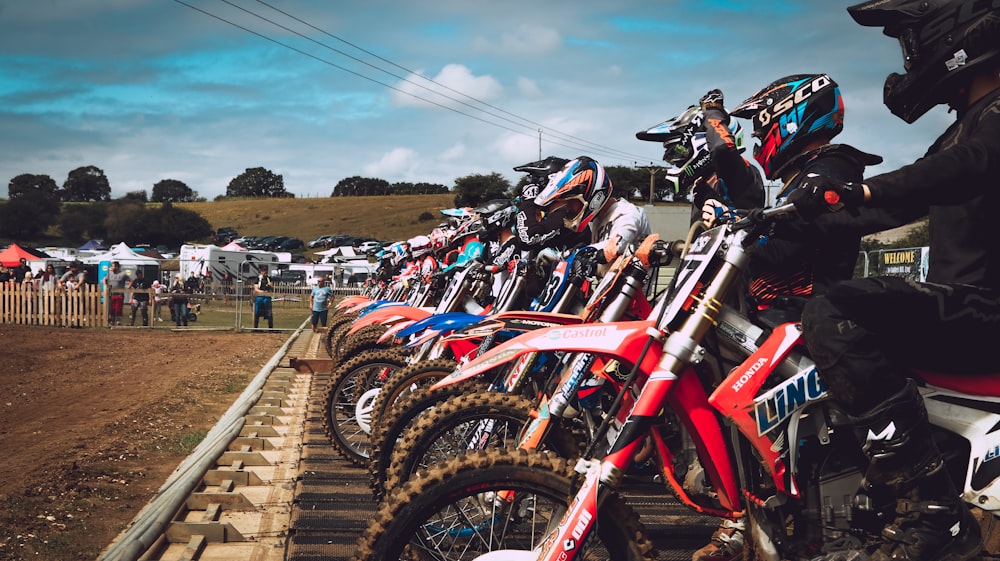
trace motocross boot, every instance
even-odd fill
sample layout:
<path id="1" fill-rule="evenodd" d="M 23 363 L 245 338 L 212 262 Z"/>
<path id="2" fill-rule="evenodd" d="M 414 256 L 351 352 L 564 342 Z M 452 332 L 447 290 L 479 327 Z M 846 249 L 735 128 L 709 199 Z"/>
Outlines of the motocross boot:
<path id="1" fill-rule="evenodd" d="M 856 434 L 870 463 L 862 484 L 865 490 L 886 489 L 895 497 L 895 517 L 882 531 L 882 544 L 866 558 L 875 561 L 964 561 L 975 557 L 981 548 L 980 530 L 977 522 L 960 497 L 948 473 L 943 458 L 932 437 L 926 409 L 914 382 L 910 379 L 903 389 L 875 408 L 857 417 L 852 417 Z"/>
<path id="2" fill-rule="evenodd" d="M 743 558 L 745 522 L 743 518 L 733 521 L 725 518 L 712 535 L 709 543 L 692 554 L 692 561 L 730 561 Z"/>

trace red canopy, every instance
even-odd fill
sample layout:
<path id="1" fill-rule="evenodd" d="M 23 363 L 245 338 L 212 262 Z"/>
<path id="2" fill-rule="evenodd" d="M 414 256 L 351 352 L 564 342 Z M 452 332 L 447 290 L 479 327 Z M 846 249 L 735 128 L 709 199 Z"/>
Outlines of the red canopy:
<path id="1" fill-rule="evenodd" d="M 15 243 L 13 243 L 7 248 L 0 252 L 0 264 L 10 267 L 17 266 L 22 258 L 30 261 L 37 260 L 46 256 L 40 255 L 23 248 Z"/>

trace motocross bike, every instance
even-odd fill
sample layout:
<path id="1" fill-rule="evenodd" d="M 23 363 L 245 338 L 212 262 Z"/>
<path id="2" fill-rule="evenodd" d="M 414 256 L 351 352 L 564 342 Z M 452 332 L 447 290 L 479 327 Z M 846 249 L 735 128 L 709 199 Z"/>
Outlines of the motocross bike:
<path id="1" fill-rule="evenodd" d="M 741 221 L 723 224 L 698 236 L 690 245 L 667 292 L 646 321 L 540 329 L 514 339 L 477 358 L 462 368 L 488 368 L 526 353 L 554 350 L 594 353 L 632 366 L 616 402 L 637 390 L 624 423 L 601 460 L 595 459 L 602 439 L 595 439 L 575 465 L 548 454 L 523 450 L 471 452 L 422 472 L 384 502 L 369 530 L 361 537 L 355 560 L 381 560 L 420 557 L 490 561 L 598 559 L 633 560 L 654 558 L 652 547 L 636 517 L 617 495 L 623 476 L 648 439 L 653 443 L 664 481 L 684 504 L 698 512 L 729 518 L 748 517 L 747 554 L 751 559 L 803 559 L 864 546 L 877 539 L 894 501 L 860 485 L 867 462 L 844 415 L 832 401 L 803 344 L 798 323 L 748 316 L 729 305 L 752 255 L 749 249 L 774 221 L 793 214 L 794 206 L 755 211 Z M 1000 512 L 1000 473 L 995 465 L 1000 436 L 993 428 L 1000 422 L 1000 374 L 966 377 L 914 371 L 947 469 L 969 507 L 981 519 L 988 553 L 995 554 L 996 515 Z M 694 492 L 677 477 L 678 429 L 691 439 L 710 492 Z M 716 386 L 699 373 L 698 366 L 727 353 L 735 365 Z M 616 412 L 612 408 L 598 432 L 607 431 Z"/>
<path id="2" fill-rule="evenodd" d="M 412 472 L 427 462 L 458 451 L 513 445 L 517 443 L 520 425 L 532 418 L 548 418 L 546 404 L 553 385 L 552 375 L 559 372 L 574 373 L 574 388 L 564 391 L 574 394 L 580 385 L 580 377 L 594 366 L 605 376 L 613 376 L 614 368 L 606 370 L 591 354 L 537 353 L 524 355 L 509 368 L 468 371 L 463 368 L 452 372 L 429 388 L 415 392 L 386 416 L 377 435 L 373 435 L 374 448 L 369 461 L 370 482 L 375 496 L 379 499 L 386 488 L 393 488 L 407 479 Z M 632 248 L 623 248 L 599 283 L 590 289 L 588 301 L 576 315 L 554 314 L 536 314 L 530 317 L 514 317 L 512 322 L 479 325 L 442 339 L 443 344 L 452 338 L 488 334 L 482 344 L 483 351 L 522 332 L 546 327 L 618 320 L 627 315 L 644 318 L 650 310 L 643 288 L 652 265 L 638 256 L 657 241 L 656 235 L 648 237 L 637 252 Z M 580 452 L 565 443 L 571 439 L 586 441 L 594 426 L 574 426 L 561 430 L 533 432 L 533 446 L 556 450 Z M 585 251 L 585 257 L 577 255 L 569 277 L 571 286 L 581 284 L 585 278 L 596 274 L 596 268 L 620 252 L 614 243 L 598 255 Z M 600 384 L 588 384 L 584 392 L 595 393 Z M 400 370 L 392 377 L 403 377 L 407 370 Z M 592 398 L 585 402 L 591 407 L 596 401 Z M 538 410 L 539 399 L 542 403 L 542 416 Z M 667 264 L 665 259 L 655 265 Z"/>

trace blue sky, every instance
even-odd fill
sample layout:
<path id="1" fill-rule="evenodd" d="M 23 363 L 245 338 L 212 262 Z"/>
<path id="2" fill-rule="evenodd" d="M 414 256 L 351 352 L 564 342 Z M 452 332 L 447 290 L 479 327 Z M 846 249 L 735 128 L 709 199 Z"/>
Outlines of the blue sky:
<path id="1" fill-rule="evenodd" d="M 939 107 L 911 126 L 892 116 L 880 101 L 884 77 L 902 66 L 898 45 L 876 30 L 855 25 L 841 0 L 623 0 L 617 1 L 549 0 L 184 0 L 101 0 L 0 0 L 0 180 L 5 182 L 22 173 L 49 174 L 60 186 L 72 169 L 93 164 L 106 172 L 114 198 L 168 178 L 181 180 L 208 199 L 224 193 L 230 180 L 250 167 L 263 167 L 284 176 L 286 189 L 298 196 L 328 196 L 339 180 L 356 175 L 400 181 L 452 184 L 454 179 L 474 173 L 499 172 L 516 181 L 512 167 L 538 158 L 540 127 L 542 155 L 589 155 L 606 165 L 660 164 L 661 146 L 636 140 L 634 133 L 677 114 L 711 88 L 722 88 L 731 107 L 776 78 L 795 73 L 828 73 L 841 85 L 846 107 L 845 131 L 837 140 L 883 156 L 887 162 L 870 173 L 892 170 L 919 157 L 953 118 Z"/>

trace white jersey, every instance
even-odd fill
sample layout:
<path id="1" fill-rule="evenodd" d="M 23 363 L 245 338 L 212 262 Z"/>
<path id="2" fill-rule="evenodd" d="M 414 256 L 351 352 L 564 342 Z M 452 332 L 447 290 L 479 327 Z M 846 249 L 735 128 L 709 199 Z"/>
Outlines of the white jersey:
<path id="1" fill-rule="evenodd" d="M 592 245 L 599 248 L 603 248 L 604 243 L 616 235 L 620 238 L 619 244 L 629 244 L 637 246 L 648 236 L 652 233 L 645 210 L 625 200 L 619 199 L 613 199 L 608 205 L 590 224 Z"/>

